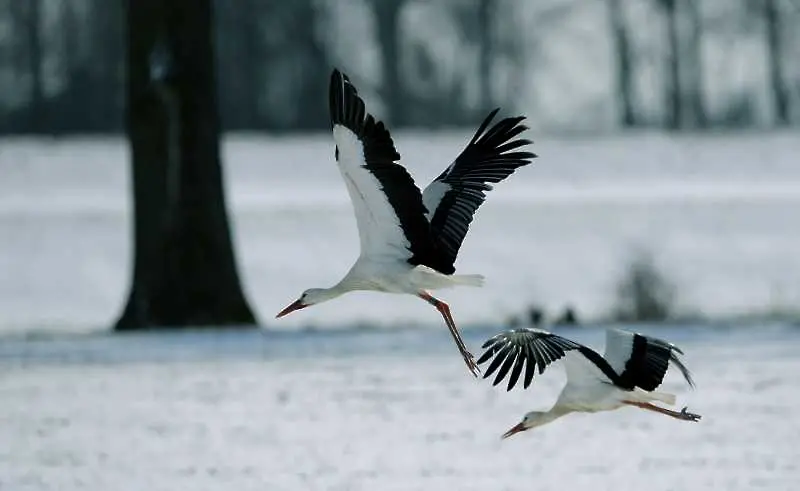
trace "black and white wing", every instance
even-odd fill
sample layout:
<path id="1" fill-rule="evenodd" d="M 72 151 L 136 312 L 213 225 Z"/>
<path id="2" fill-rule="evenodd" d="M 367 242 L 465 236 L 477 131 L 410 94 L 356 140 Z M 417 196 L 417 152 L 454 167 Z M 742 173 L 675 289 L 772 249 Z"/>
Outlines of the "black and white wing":
<path id="1" fill-rule="evenodd" d="M 575 352 L 579 356 L 584 355 L 584 351 L 594 352 L 590 349 L 580 344 L 568 339 L 543 330 L 532 328 L 522 328 L 503 332 L 487 340 L 482 347 L 486 350 L 477 361 L 478 366 L 494 358 L 482 378 L 487 378 L 497 370 L 493 385 L 498 385 L 510 371 L 510 375 L 508 379 L 507 390 L 511 390 L 517 383 L 524 367 L 524 388 L 528 388 L 532 381 L 537 367 L 540 374 L 552 363 L 564 357 L 571 352 Z"/>
<path id="2" fill-rule="evenodd" d="M 444 273 L 451 273 L 455 271 L 453 264 L 476 211 L 486 198 L 485 192 L 492 189 L 491 183 L 497 183 L 505 179 L 518 168 L 528 164 L 536 155 L 530 152 L 515 150 L 533 142 L 526 139 L 515 138 L 528 127 L 520 124 L 524 117 L 505 118 L 486 130 L 499 109 L 495 109 L 484 120 L 467 146 L 450 166 L 424 189 L 423 200 L 434 238 L 444 261 L 449 264 L 451 270 Z"/>
<path id="3" fill-rule="evenodd" d="M 346 75 L 334 69 L 331 76 L 329 92 L 329 104 L 333 134 L 336 145 L 336 159 L 350 196 L 356 217 L 360 239 L 361 255 L 394 256 L 414 264 L 424 264 L 436 257 L 429 223 L 426 218 L 421 194 L 407 170 L 396 162 L 400 159 L 389 132 L 381 121 L 377 121 L 365 109 L 365 104 Z"/>
<path id="4" fill-rule="evenodd" d="M 694 382 L 689 371 L 677 355 L 684 353 L 672 344 L 656 338 L 618 329 L 607 329 L 606 334 L 606 345 L 604 357 L 618 375 L 615 384 L 627 390 L 633 390 L 636 386 L 646 391 L 653 391 L 662 383 L 670 362 L 677 366 L 685 379 L 690 386 L 694 387 Z"/>

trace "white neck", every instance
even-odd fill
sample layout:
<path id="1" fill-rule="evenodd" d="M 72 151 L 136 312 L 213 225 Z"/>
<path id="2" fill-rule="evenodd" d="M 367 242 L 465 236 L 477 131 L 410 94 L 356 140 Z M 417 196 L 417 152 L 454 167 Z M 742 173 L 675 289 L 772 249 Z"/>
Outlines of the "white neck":
<path id="1" fill-rule="evenodd" d="M 340 282 L 333 286 L 328 288 L 316 288 L 308 290 L 308 300 L 310 304 L 318 304 L 338 297 L 348 292 L 356 289 L 348 279 L 348 277 L 344 277 Z"/>
<path id="2" fill-rule="evenodd" d="M 340 296 L 351 291 L 369 289 L 364 287 L 356 276 L 355 276 L 350 272 L 333 286 L 326 290 L 329 291 L 333 298 Z"/>
<path id="3" fill-rule="evenodd" d="M 564 406 L 556 404 L 549 411 L 543 412 L 538 413 L 538 417 L 533 421 L 532 427 L 542 426 L 543 425 L 551 422 L 569 413 L 573 412 L 573 410 Z"/>
<path id="4" fill-rule="evenodd" d="M 551 422 L 561 417 L 573 412 L 573 410 L 561 405 L 554 405 L 551 409 L 544 413 L 543 412 L 542 418 L 547 422 Z"/>

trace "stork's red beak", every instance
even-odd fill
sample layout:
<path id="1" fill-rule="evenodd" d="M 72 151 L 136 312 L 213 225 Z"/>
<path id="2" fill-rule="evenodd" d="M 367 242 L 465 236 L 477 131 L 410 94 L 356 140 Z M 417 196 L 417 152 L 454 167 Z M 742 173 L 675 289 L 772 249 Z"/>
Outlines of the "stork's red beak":
<path id="1" fill-rule="evenodd" d="M 294 311 L 299 310 L 308 306 L 307 304 L 303 304 L 300 299 L 299 299 L 294 302 L 281 311 L 276 315 L 276 318 L 280 318 Z"/>
<path id="2" fill-rule="evenodd" d="M 527 430 L 529 428 L 526 428 L 522 422 L 520 422 L 505 433 L 500 438 L 505 439 L 517 433 Z"/>

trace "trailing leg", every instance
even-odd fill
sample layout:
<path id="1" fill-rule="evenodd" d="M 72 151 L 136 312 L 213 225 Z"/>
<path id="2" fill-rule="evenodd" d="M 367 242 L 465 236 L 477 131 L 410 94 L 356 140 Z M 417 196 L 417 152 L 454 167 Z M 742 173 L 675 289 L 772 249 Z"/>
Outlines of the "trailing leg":
<path id="1" fill-rule="evenodd" d="M 660 407 L 646 402 L 624 401 L 624 403 L 633 406 L 667 415 L 680 420 L 697 422 L 701 419 L 701 415 L 688 412 L 686 406 L 679 412 Z"/>
<path id="2" fill-rule="evenodd" d="M 450 312 L 449 306 L 445 303 L 435 298 L 427 292 L 421 292 L 418 296 L 436 308 L 440 313 L 444 319 L 447 326 L 461 354 L 471 373 L 477 377 L 480 372 L 472 354 L 468 350 L 458 330 Z"/>

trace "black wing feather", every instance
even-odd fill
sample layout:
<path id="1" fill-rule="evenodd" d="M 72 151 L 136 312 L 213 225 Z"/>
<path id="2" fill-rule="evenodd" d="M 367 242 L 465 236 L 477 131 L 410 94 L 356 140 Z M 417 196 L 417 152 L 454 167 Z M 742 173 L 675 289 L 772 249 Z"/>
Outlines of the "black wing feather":
<path id="1" fill-rule="evenodd" d="M 617 385 L 628 390 L 638 387 L 646 391 L 653 391 L 662 383 L 671 361 L 676 365 L 691 388 L 695 386 L 691 373 L 677 355 L 684 353 L 672 344 L 657 338 L 634 333 L 633 342 L 630 357 L 627 361 L 624 369 L 618 378 Z"/>
<path id="2" fill-rule="evenodd" d="M 503 119 L 487 130 L 489 124 L 500 109 L 494 109 L 484 120 L 469 143 L 453 163 L 426 188 L 423 198 L 428 210 L 433 235 L 444 261 L 455 271 L 453 265 L 467 232 L 475 212 L 485 200 L 487 191 L 492 189 L 491 183 L 497 183 L 507 178 L 518 168 L 528 164 L 536 155 L 530 152 L 513 150 L 533 143 L 526 139 L 513 139 L 528 128 L 521 124 L 524 116 Z M 432 196 L 442 191 L 440 186 L 446 186 L 443 196 Z"/>
<path id="3" fill-rule="evenodd" d="M 482 378 L 488 378 L 497 368 L 501 368 L 494 380 L 492 385 L 498 385 L 513 366 L 506 390 L 510 391 L 517 384 L 524 364 L 525 368 L 524 388 L 528 387 L 534 378 L 536 365 L 538 365 L 540 373 L 553 362 L 565 356 L 566 352 L 573 350 L 589 350 L 586 347 L 570 340 L 542 330 L 530 328 L 523 328 L 506 331 L 491 338 L 482 345 L 485 351 L 478 360 L 478 365 L 493 360 Z"/>
<path id="4" fill-rule="evenodd" d="M 524 353 L 527 360 L 525 370 L 524 388 L 527 389 L 530 385 L 534 377 L 536 368 L 536 364 L 533 360 L 533 354 L 532 350 L 530 346 L 525 346 L 525 350 Z"/>
<path id="5" fill-rule="evenodd" d="M 522 369 L 525 363 L 525 348 L 523 347 L 520 351 L 518 355 L 514 366 L 508 381 L 507 391 L 511 389 L 517 382 L 522 372 Z"/>
<path id="6" fill-rule="evenodd" d="M 420 191 L 405 168 L 397 163 L 400 158 L 389 132 L 383 123 L 375 120 L 373 116 L 366 111 L 364 102 L 347 76 L 335 68 L 331 75 L 329 91 L 329 106 L 332 126 L 341 125 L 353 132 L 362 143 L 365 161 L 364 167 L 381 183 L 382 189 L 395 212 L 408 242 L 411 256 L 407 261 L 413 265 L 423 264 L 438 270 L 447 269 L 448 265 L 441 260 L 435 244 L 429 223 L 425 217 L 426 211 Z M 338 160 L 338 147 L 335 153 Z"/>
<path id="7" fill-rule="evenodd" d="M 495 378 L 494 383 L 495 385 L 505 378 L 506 375 L 514 364 L 519 356 L 520 348 L 519 346 L 515 346 L 511 351 L 513 352 L 510 355 L 506 357 L 505 361 L 502 365 Z"/>

